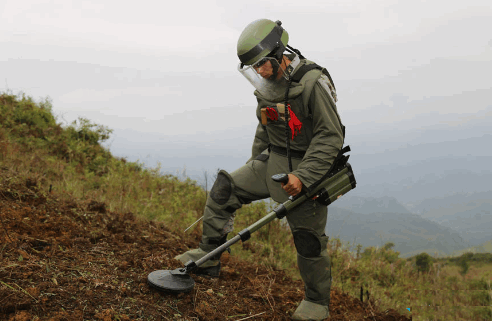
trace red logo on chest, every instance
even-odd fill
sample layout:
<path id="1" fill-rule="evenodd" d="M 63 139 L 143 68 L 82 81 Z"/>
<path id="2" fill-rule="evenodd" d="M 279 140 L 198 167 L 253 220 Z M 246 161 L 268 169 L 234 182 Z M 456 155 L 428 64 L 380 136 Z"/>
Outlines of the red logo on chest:
<path id="1" fill-rule="evenodd" d="M 302 124 L 291 109 L 291 108 L 290 104 L 287 104 L 289 116 L 289 125 L 292 135 L 292 140 L 301 132 Z M 284 113 L 280 112 L 281 113 L 278 112 L 277 107 L 265 107 L 267 108 L 262 108 L 262 110 L 271 121 L 278 121 L 279 117 L 279 115 L 281 119 L 285 121 L 285 117 Z"/>

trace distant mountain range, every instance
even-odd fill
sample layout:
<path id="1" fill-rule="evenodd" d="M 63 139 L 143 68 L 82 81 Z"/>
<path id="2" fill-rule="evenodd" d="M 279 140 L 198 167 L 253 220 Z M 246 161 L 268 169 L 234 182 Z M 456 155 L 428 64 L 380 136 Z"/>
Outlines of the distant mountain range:
<path id="1" fill-rule="evenodd" d="M 491 240 L 484 243 L 474 247 L 467 248 L 463 250 L 458 251 L 453 254 L 453 256 L 459 256 L 467 252 L 478 253 L 492 253 L 492 240 Z"/>
<path id="2" fill-rule="evenodd" d="M 344 241 L 350 241 L 354 250 L 357 244 L 361 244 L 364 248 L 370 246 L 382 247 L 386 242 L 393 242 L 395 245 L 395 250 L 400 252 L 400 257 L 407 257 L 426 252 L 430 255 L 443 256 L 447 256 L 451 254 L 455 251 L 465 249 L 467 245 L 459 233 L 424 218 L 416 214 L 390 213 L 383 213 L 361 214 L 331 206 L 328 212 L 328 220 L 326 230 L 326 234 L 332 237 L 339 237 Z"/>
<path id="3" fill-rule="evenodd" d="M 450 144 L 442 143 L 442 145 L 428 144 L 413 146 L 372 154 L 356 154 L 357 146 L 352 146 L 352 155 L 349 161 L 353 167 L 358 184 L 357 188 L 353 191 L 353 195 L 378 197 L 389 196 L 394 197 L 404 203 L 413 203 L 429 198 L 440 197 L 457 193 L 480 192 L 492 190 L 492 155 L 477 156 L 480 152 L 478 145 L 482 147 L 482 153 L 491 153 L 485 146 L 492 146 L 492 135 L 486 135 L 482 137 L 459 140 Z M 442 156 L 430 155 L 424 151 L 427 149 L 436 149 L 438 145 Z M 472 152 L 469 146 L 475 143 L 477 144 L 477 153 L 467 155 L 466 152 Z"/>
<path id="4" fill-rule="evenodd" d="M 348 210 L 355 213 L 361 214 L 384 213 L 390 213 L 411 214 L 411 212 L 404 206 L 398 202 L 398 200 L 393 197 L 367 198 L 356 196 L 351 196 L 351 192 L 343 196 L 336 201 L 330 208 L 335 207 L 341 209 Z"/>
<path id="5" fill-rule="evenodd" d="M 465 241 L 475 246 L 492 239 L 492 191 L 486 192 L 458 194 L 445 197 L 430 199 L 426 199 L 411 207 L 413 211 L 443 226 L 451 228 L 460 233 Z"/>
<path id="6" fill-rule="evenodd" d="M 483 244 L 492 239 L 492 215 L 489 214 L 492 209 L 492 192 L 471 194 L 459 194 L 439 199 L 428 199 L 412 206 L 412 210 L 420 214 L 412 214 L 410 210 L 392 197 L 373 198 L 345 195 L 329 206 L 326 233 L 332 237 L 339 237 L 344 241 L 350 241 L 354 248 L 360 243 L 363 247 L 372 246 L 382 246 L 387 242 L 393 242 L 401 257 L 406 257 L 425 252 L 431 255 L 447 256 L 462 252 L 468 248 L 475 246 L 473 250 L 479 252 L 489 248 Z"/>

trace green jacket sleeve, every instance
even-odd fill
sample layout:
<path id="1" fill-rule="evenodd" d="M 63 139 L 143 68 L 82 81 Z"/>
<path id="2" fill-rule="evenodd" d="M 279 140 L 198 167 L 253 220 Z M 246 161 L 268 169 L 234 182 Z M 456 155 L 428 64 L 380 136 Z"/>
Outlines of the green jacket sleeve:
<path id="1" fill-rule="evenodd" d="M 268 139 L 268 134 L 264 125 L 261 124 L 261 120 L 259 118 L 259 123 L 257 127 L 255 136 L 252 148 L 252 157 L 246 162 L 248 163 L 252 160 L 253 160 L 264 151 L 264 150 L 268 148 L 269 138 Z"/>
<path id="2" fill-rule="evenodd" d="M 310 186 L 322 177 L 330 168 L 336 156 L 343 146 L 343 134 L 341 126 L 341 122 L 335 104 L 320 83 L 317 81 L 314 86 L 309 99 L 309 105 L 312 115 L 313 136 L 305 155 L 302 161 L 297 168 L 291 173 L 299 178 L 308 191 Z"/>

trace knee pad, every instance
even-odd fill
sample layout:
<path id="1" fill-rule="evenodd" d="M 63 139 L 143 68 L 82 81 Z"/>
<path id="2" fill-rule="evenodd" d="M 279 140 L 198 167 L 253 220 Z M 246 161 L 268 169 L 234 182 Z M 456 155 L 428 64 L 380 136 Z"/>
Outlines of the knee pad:
<path id="1" fill-rule="evenodd" d="M 296 229 L 293 233 L 294 241 L 298 254 L 304 257 L 309 258 L 316 257 L 320 255 L 322 251 L 326 248 L 327 242 L 324 238 L 328 238 L 325 236 L 319 237 L 315 232 L 307 229 Z"/>
<path id="2" fill-rule="evenodd" d="M 229 199 L 233 191 L 233 187 L 234 187 L 233 183 L 232 178 L 225 170 L 220 170 L 217 176 L 217 178 L 210 192 L 210 196 L 216 203 L 220 205 L 224 205 Z"/>

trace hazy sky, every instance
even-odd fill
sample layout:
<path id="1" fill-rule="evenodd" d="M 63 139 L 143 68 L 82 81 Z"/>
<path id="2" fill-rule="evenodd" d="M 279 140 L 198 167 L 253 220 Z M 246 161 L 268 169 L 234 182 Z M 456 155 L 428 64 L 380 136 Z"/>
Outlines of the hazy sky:
<path id="1" fill-rule="evenodd" d="M 402 121 L 416 128 L 449 122 L 460 123 L 481 115 L 489 116 L 492 94 L 492 8 L 489 0 L 453 1 L 313 1 L 163 1 L 143 0 L 136 2 L 106 1 L 81 1 L 1 0 L 0 8 L 0 91 L 8 87 L 15 92 L 22 90 L 36 98 L 49 96 L 53 99 L 54 111 L 68 122 L 82 116 L 117 130 L 131 129 L 138 132 L 155 133 L 162 140 L 184 139 L 195 140 L 212 131 L 226 137 L 242 137 L 250 144 L 257 123 L 253 88 L 237 71 L 236 45 L 238 37 L 247 24 L 259 18 L 280 19 L 290 36 L 289 44 L 298 49 L 308 58 L 329 69 L 337 88 L 339 100 L 337 106 L 343 122 L 354 137 L 363 130 L 383 131 Z M 220 145 L 220 139 L 211 138 L 210 145 Z"/>

